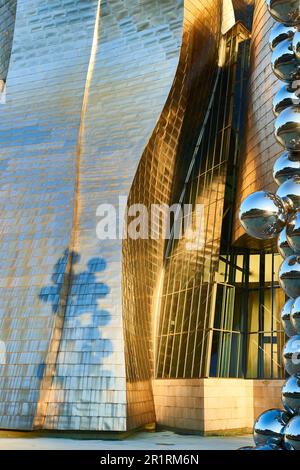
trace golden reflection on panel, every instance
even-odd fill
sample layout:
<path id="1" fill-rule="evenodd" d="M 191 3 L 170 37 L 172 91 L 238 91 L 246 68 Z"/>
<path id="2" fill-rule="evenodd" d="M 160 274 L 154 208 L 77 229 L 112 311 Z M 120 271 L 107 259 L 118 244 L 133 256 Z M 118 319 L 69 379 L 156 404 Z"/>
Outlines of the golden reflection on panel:
<path id="1" fill-rule="evenodd" d="M 185 0 L 182 46 L 179 64 L 171 91 L 158 123 L 143 154 L 129 195 L 128 204 L 142 203 L 150 210 L 151 204 L 170 204 L 172 200 L 176 201 L 177 193 L 181 186 L 187 164 L 191 159 L 199 130 L 202 124 L 212 90 L 217 68 L 217 55 L 221 18 L 221 2 L 216 0 L 207 0 L 203 1 Z M 126 370 L 128 385 L 128 405 L 131 411 L 129 417 L 129 428 L 140 424 L 139 415 L 135 410 L 141 406 L 141 401 L 152 402 L 152 394 L 149 381 L 153 373 L 153 311 L 155 304 L 159 280 L 159 274 L 163 264 L 164 240 L 127 240 L 123 241 L 123 308 Z M 145 384 L 144 390 L 140 390 L 140 383 Z M 140 393 L 135 393 L 138 386 Z"/>
<path id="2" fill-rule="evenodd" d="M 235 221 L 233 233 L 233 241 L 245 246 L 259 246 L 259 242 L 246 236 L 238 220 L 238 213 L 241 202 L 246 196 L 255 191 L 264 189 L 265 190 L 275 191 L 277 187 L 272 178 L 272 169 L 277 156 L 282 152 L 282 148 L 276 141 L 274 134 L 274 116 L 272 110 L 272 98 L 280 87 L 280 82 L 273 73 L 271 67 L 271 53 L 268 42 L 270 31 L 275 22 L 268 12 L 265 0 L 257 0 L 254 15 L 251 46 L 250 78 L 249 85 L 247 121 L 245 147 L 241 159 L 237 192 Z"/>

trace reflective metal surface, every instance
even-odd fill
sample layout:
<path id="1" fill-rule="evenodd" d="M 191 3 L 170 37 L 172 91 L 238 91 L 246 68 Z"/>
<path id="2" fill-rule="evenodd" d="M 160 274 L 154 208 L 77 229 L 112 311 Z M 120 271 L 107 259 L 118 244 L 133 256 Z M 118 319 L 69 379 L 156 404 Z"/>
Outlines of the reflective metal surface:
<path id="1" fill-rule="evenodd" d="M 300 59 L 300 31 L 297 31 L 294 36 L 293 41 L 293 49 L 299 61 Z"/>
<path id="2" fill-rule="evenodd" d="M 283 228 L 286 220 L 283 204 L 278 197 L 271 193 L 262 191 L 260 191 L 250 195 L 241 203 L 239 216 L 240 221 L 246 232 L 251 236 L 260 239 L 265 239 L 272 238 L 279 234 Z M 300 183 L 299 185 L 299 193 L 300 191 Z"/>
<path id="3" fill-rule="evenodd" d="M 290 375 L 296 375 L 300 374 L 300 335 L 296 335 L 289 339 L 284 347 L 283 352 L 283 362 L 286 372 Z"/>
<path id="4" fill-rule="evenodd" d="M 284 329 L 285 332 L 288 337 L 293 337 L 296 333 L 296 331 L 291 322 L 291 314 L 292 308 L 294 301 L 294 299 L 288 299 L 284 305 L 281 311 L 281 319 Z"/>
<path id="5" fill-rule="evenodd" d="M 285 226 L 281 232 L 280 232 L 277 243 L 277 247 L 279 252 L 283 258 L 285 258 L 294 254 L 294 252 L 292 248 L 290 246 L 287 240 L 286 232 L 286 228 Z"/>
<path id="6" fill-rule="evenodd" d="M 300 259 L 297 255 L 293 255 L 286 258 L 282 263 L 279 272 L 279 281 L 281 286 L 289 297 L 294 298 L 300 296 Z"/>
<path id="7" fill-rule="evenodd" d="M 293 150 L 300 151 L 300 106 L 294 106 L 286 109 L 278 116 L 275 122 L 275 135 L 279 143 L 283 146 L 289 150 Z"/>
<path id="8" fill-rule="evenodd" d="M 292 375 L 285 383 L 282 390 L 282 402 L 287 412 L 292 415 L 300 413 L 300 375 Z"/>
<path id="9" fill-rule="evenodd" d="M 300 19 L 300 9 L 299 0 L 266 0 L 270 14 L 274 17 L 273 18 L 282 23 L 288 24 L 292 24 L 296 25 Z"/>
<path id="10" fill-rule="evenodd" d="M 280 185 L 290 178 L 294 176 L 300 176 L 300 154 L 286 151 L 286 152 L 282 153 L 275 162 L 273 168 L 273 177 L 276 183 Z"/>
<path id="11" fill-rule="evenodd" d="M 290 40 L 284 40 L 277 45 L 272 54 L 271 63 L 273 72 L 277 78 L 283 81 L 291 81 L 296 80 L 299 76 L 299 63 L 293 50 L 292 44 Z"/>
<path id="12" fill-rule="evenodd" d="M 288 242 L 293 251 L 299 253 L 300 251 L 300 211 L 296 211 L 296 213 L 291 216 L 288 221 L 286 229 L 287 237 Z"/>
<path id="13" fill-rule="evenodd" d="M 277 45 L 283 41 L 288 40 L 292 41 L 295 33 L 296 32 L 296 28 L 292 26 L 288 26 L 281 23 L 276 22 L 271 31 L 269 37 L 269 41 L 270 49 L 273 51 Z"/>
<path id="14" fill-rule="evenodd" d="M 276 193 L 277 196 L 282 200 L 285 205 L 285 208 L 289 211 L 293 211 L 297 209 L 300 205 L 300 177 L 296 176 L 290 178 L 280 185 Z"/>
<path id="15" fill-rule="evenodd" d="M 284 444 L 287 450 L 300 450 L 300 416 L 294 416 L 289 422 L 285 429 L 284 436 Z"/>
<path id="16" fill-rule="evenodd" d="M 283 150 L 274 138 L 274 117 L 272 109 L 273 98 L 277 91 L 282 87 L 282 83 L 276 79 L 270 64 L 272 55 L 269 45 L 269 37 L 275 23 L 268 11 L 265 0 L 256 0 L 253 23 L 251 46 L 250 79 L 248 94 L 248 100 L 244 149 L 239 158 L 239 164 L 240 168 L 236 196 L 236 208 L 235 221 L 233 229 L 233 241 L 240 246 L 247 247 L 261 248 L 261 243 L 246 235 L 239 221 L 239 208 L 242 201 L 250 194 L 256 191 L 265 190 L 276 192 L 276 186 L 273 180 L 273 166 L 276 160 Z"/>
<path id="17" fill-rule="evenodd" d="M 283 411 L 279 409 L 272 409 L 262 413 L 255 422 L 253 432 L 254 441 L 257 446 L 262 445 L 268 444 L 271 440 L 272 444 L 279 444 L 283 441 L 284 431 L 285 427 L 288 421 L 288 415 Z"/>
<path id="18" fill-rule="evenodd" d="M 300 98 L 292 88 L 290 85 L 284 85 L 277 93 L 274 97 L 273 100 L 273 111 L 275 115 L 276 116 L 277 116 L 285 109 L 289 107 L 294 105 L 298 105 L 300 102 Z"/>
<path id="19" fill-rule="evenodd" d="M 291 314 L 290 318 L 292 326 L 292 327 L 296 333 L 296 334 L 300 334 L 300 297 L 297 297 L 291 310 Z"/>
<path id="20" fill-rule="evenodd" d="M 8 75 L 6 104 L 1 105 L 0 139 L 1 181 L 1 206 L 0 341 L 5 341 L 7 348 L 7 363 L 0 367 L 0 427 L 12 429 L 109 430 L 120 431 L 154 421 L 154 407 L 150 381 L 141 381 L 131 389 L 125 379 L 131 380 L 125 363 L 124 326 L 122 315 L 122 243 L 114 240 L 98 241 L 95 231 L 97 206 L 103 202 L 117 205 L 119 195 L 128 195 L 142 154 L 159 119 L 173 84 L 183 43 L 182 66 L 179 70 L 181 90 L 183 71 L 190 83 L 190 67 L 195 72 L 195 63 L 186 52 L 195 57 L 195 52 L 187 38 L 194 38 L 198 48 L 204 47 L 207 58 L 208 21 L 212 25 L 211 42 L 214 48 L 218 40 L 217 2 L 208 2 L 201 6 L 206 13 L 193 9 L 192 3 L 172 0 L 158 1 L 79 0 L 73 1 L 18 0 L 14 38 Z M 184 107 L 176 103 L 167 110 L 175 124 L 173 109 L 180 109 L 180 121 L 184 120 Z M 139 335 L 149 326 L 142 322 L 136 326 Z M 186 30 L 183 36 L 183 20 L 184 10 Z M 205 20 L 207 28 L 202 28 L 201 17 Z M 136 348 L 140 357 L 144 357 L 141 348 Z M 199 98 L 204 100 L 208 87 Z M 178 101 L 185 98 L 176 93 Z"/>

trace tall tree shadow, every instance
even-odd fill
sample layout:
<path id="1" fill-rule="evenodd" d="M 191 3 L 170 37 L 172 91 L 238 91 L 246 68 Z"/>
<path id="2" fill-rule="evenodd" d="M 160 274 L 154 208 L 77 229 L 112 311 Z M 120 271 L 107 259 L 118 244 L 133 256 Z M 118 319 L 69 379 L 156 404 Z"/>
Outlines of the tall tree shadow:
<path id="1" fill-rule="evenodd" d="M 53 284 L 43 287 L 40 291 L 39 297 L 42 302 L 51 304 L 52 313 L 57 316 L 62 307 L 62 326 L 59 337 L 59 343 L 56 355 L 55 371 L 52 370 L 52 387 L 63 391 L 63 396 L 56 411 L 57 416 L 65 414 L 64 403 L 67 407 L 66 390 L 70 391 L 69 379 L 72 384 L 71 388 L 76 396 L 71 401 L 72 410 L 68 410 L 68 416 L 76 414 L 79 409 L 79 414 L 90 413 L 80 411 L 79 403 L 87 402 L 83 388 L 79 386 L 80 379 L 88 378 L 111 377 L 111 371 L 105 370 L 103 362 L 113 351 L 112 343 L 110 339 L 103 338 L 102 329 L 110 322 L 111 314 L 100 306 L 101 300 L 106 298 L 110 291 L 108 285 L 98 280 L 99 276 L 106 268 L 106 261 L 102 258 L 91 258 L 86 264 L 86 270 L 76 273 L 75 265 L 80 262 L 81 256 L 75 252 L 69 254 L 67 249 L 55 265 L 51 279 Z M 49 375 L 49 368 L 47 361 L 37 367 L 37 377 L 42 380 Z M 50 410 L 46 410 L 45 416 L 53 414 Z M 69 274 L 67 272 L 71 257 L 71 268 Z"/>

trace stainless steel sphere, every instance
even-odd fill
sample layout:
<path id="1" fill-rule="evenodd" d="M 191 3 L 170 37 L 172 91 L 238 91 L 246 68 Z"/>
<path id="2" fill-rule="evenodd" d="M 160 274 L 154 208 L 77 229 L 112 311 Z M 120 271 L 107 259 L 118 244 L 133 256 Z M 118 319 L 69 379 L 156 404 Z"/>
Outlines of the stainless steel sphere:
<path id="1" fill-rule="evenodd" d="M 289 85 L 284 85 L 276 94 L 273 99 L 273 111 L 276 117 L 277 116 L 282 112 L 282 111 L 291 106 L 295 106 L 299 104 L 300 102 L 300 97 L 296 94 L 294 89 Z"/>
<path id="2" fill-rule="evenodd" d="M 267 444 L 271 442 L 274 444 L 280 444 L 283 440 L 284 430 L 289 418 L 286 412 L 279 409 L 271 409 L 264 412 L 259 416 L 255 422 L 253 432 L 254 441 L 257 446 Z"/>
<path id="3" fill-rule="evenodd" d="M 284 434 L 284 444 L 286 449 L 291 450 L 300 450 L 300 416 L 294 416 L 289 422 L 285 429 Z"/>
<path id="4" fill-rule="evenodd" d="M 294 176 L 300 176 L 300 153 L 294 153 L 286 151 L 281 154 L 276 161 L 273 167 L 273 177 L 276 183 L 280 185 L 290 178 Z"/>
<path id="5" fill-rule="evenodd" d="M 284 40 L 278 44 L 272 53 L 271 62 L 272 69 L 277 78 L 283 81 L 290 82 L 297 79 L 299 76 L 299 62 L 294 52 L 292 42 L 289 40 Z"/>
<path id="6" fill-rule="evenodd" d="M 293 303 L 293 305 L 291 309 L 290 320 L 291 324 L 291 328 L 296 332 L 294 333 L 300 335 L 300 297 L 297 297 Z"/>
<path id="7" fill-rule="evenodd" d="M 283 364 L 286 371 L 289 375 L 296 375 L 300 374 L 300 335 L 295 335 L 287 341 L 284 347 L 283 352 Z"/>
<path id="8" fill-rule="evenodd" d="M 277 196 L 283 201 L 285 209 L 288 211 L 293 211 L 297 210 L 300 206 L 300 177 L 294 175 L 294 177 L 287 179 L 284 183 L 280 185 L 276 193 Z"/>
<path id="9" fill-rule="evenodd" d="M 300 60 L 300 31 L 296 31 L 293 40 L 293 50 L 296 55 L 297 59 Z"/>
<path id="10" fill-rule="evenodd" d="M 281 265 L 279 271 L 279 282 L 281 286 L 289 298 L 294 298 L 300 296 L 300 257 L 296 255 L 291 255 L 284 260 Z"/>
<path id="11" fill-rule="evenodd" d="M 287 239 L 288 243 L 294 252 L 299 253 L 300 251 L 300 211 L 298 210 L 292 215 L 288 221 L 286 228 Z"/>
<path id="12" fill-rule="evenodd" d="M 285 226 L 281 232 L 280 232 L 277 243 L 277 247 L 280 254 L 283 258 L 285 258 L 294 254 L 296 254 L 294 252 L 288 243 L 286 233 L 286 228 Z"/>
<path id="13" fill-rule="evenodd" d="M 281 311 L 281 319 L 284 330 L 287 336 L 290 337 L 296 335 L 296 331 L 291 322 L 291 316 L 294 299 L 289 299 L 284 305 Z"/>
<path id="14" fill-rule="evenodd" d="M 279 43 L 280 43 L 285 40 L 289 40 L 292 41 L 295 33 L 297 31 L 295 27 L 291 26 L 288 26 L 281 23 L 275 23 L 275 24 L 271 31 L 269 41 L 270 49 L 273 51 Z"/>
<path id="15" fill-rule="evenodd" d="M 268 9 L 273 18 L 282 23 L 289 25 L 297 25 L 300 20 L 300 9 L 299 0 L 267 0 Z"/>
<path id="16" fill-rule="evenodd" d="M 300 151 L 300 107 L 293 106 L 288 108 L 281 112 L 275 121 L 275 135 L 279 143 L 287 149 L 293 151 Z"/>
<path id="17" fill-rule="evenodd" d="M 285 225 L 286 219 L 286 214 L 285 209 L 281 200 L 273 194 L 265 191 L 258 191 L 245 198 L 240 207 L 239 216 L 240 221 L 244 229 L 251 236 L 260 239 L 269 239 L 278 235 Z"/>
<path id="18" fill-rule="evenodd" d="M 293 375 L 286 381 L 282 389 L 282 402 L 285 409 L 290 415 L 300 414 L 300 375 Z"/>

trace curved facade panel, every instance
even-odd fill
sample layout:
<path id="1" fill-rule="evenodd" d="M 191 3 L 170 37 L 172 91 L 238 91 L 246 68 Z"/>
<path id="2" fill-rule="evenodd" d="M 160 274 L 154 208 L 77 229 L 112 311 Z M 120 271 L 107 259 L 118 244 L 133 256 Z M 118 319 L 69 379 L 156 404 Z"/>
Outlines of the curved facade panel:
<path id="1" fill-rule="evenodd" d="M 63 312 L 61 297 L 65 294 L 66 272 L 70 257 L 63 255 L 70 243 L 73 214 L 78 132 L 97 6 L 97 1 L 79 0 L 72 5 L 66 0 L 54 3 L 41 0 L 18 0 L 12 52 L 8 74 L 6 103 L 0 105 L 1 116 L 0 131 L 1 191 L 1 218 L 0 339 L 6 346 L 6 363 L 0 365 L 0 428 L 32 429 L 54 327 Z"/>
<path id="2" fill-rule="evenodd" d="M 221 2 L 213 0 L 202 2 L 185 0 L 183 34 L 180 58 L 174 82 L 165 106 L 147 146 L 143 153 L 129 194 L 128 207 L 138 203 L 144 205 L 150 214 L 152 205 L 170 204 L 177 200 L 178 192 L 190 163 L 197 140 L 197 136 L 202 125 L 216 76 L 221 22 Z M 125 240 L 123 244 L 123 287 L 124 291 L 123 306 L 126 372 L 128 383 L 129 427 L 141 424 L 139 410 L 145 409 L 145 402 L 150 404 L 152 399 L 151 385 L 149 379 L 153 376 L 154 318 L 165 246 L 165 242 L 159 230 L 159 222 L 151 219 L 151 223 L 157 222 L 157 232 L 152 239 Z"/>
<path id="3" fill-rule="evenodd" d="M 280 82 L 276 78 L 271 69 L 271 53 L 268 41 L 274 21 L 268 12 L 265 0 L 257 0 L 254 15 L 251 48 L 250 81 L 248 97 L 248 108 L 246 129 L 245 146 L 241 158 L 236 203 L 236 212 L 233 236 L 233 241 L 243 245 L 248 244 L 248 246 L 257 245 L 257 241 L 248 239 L 238 220 L 238 210 L 243 199 L 252 192 L 263 189 L 274 191 L 276 187 L 272 177 L 272 169 L 277 156 L 283 151 L 274 136 L 274 117 L 272 109 L 273 96 L 280 87 Z"/>
<path id="4" fill-rule="evenodd" d="M 127 418 L 131 412 L 127 405 L 126 377 L 123 334 L 121 273 L 122 269 L 122 242 L 114 237 L 99 240 L 96 235 L 96 223 L 102 220 L 96 217 L 97 207 L 102 204 L 110 204 L 118 210 L 119 197 L 127 198 L 141 156 L 168 96 L 177 67 L 182 37 L 183 3 L 172 0 L 154 1 L 124 0 L 121 8 L 118 0 L 101 1 L 84 96 L 78 147 L 76 203 L 73 231 L 73 261 L 63 327 L 54 373 L 49 367 L 44 378 L 45 386 L 52 380 L 47 400 L 41 400 L 37 424 L 47 428 L 124 431 L 128 428 Z M 142 394 L 139 425 L 155 421 L 152 396 Z M 118 225 L 124 221 L 117 215 Z"/>

